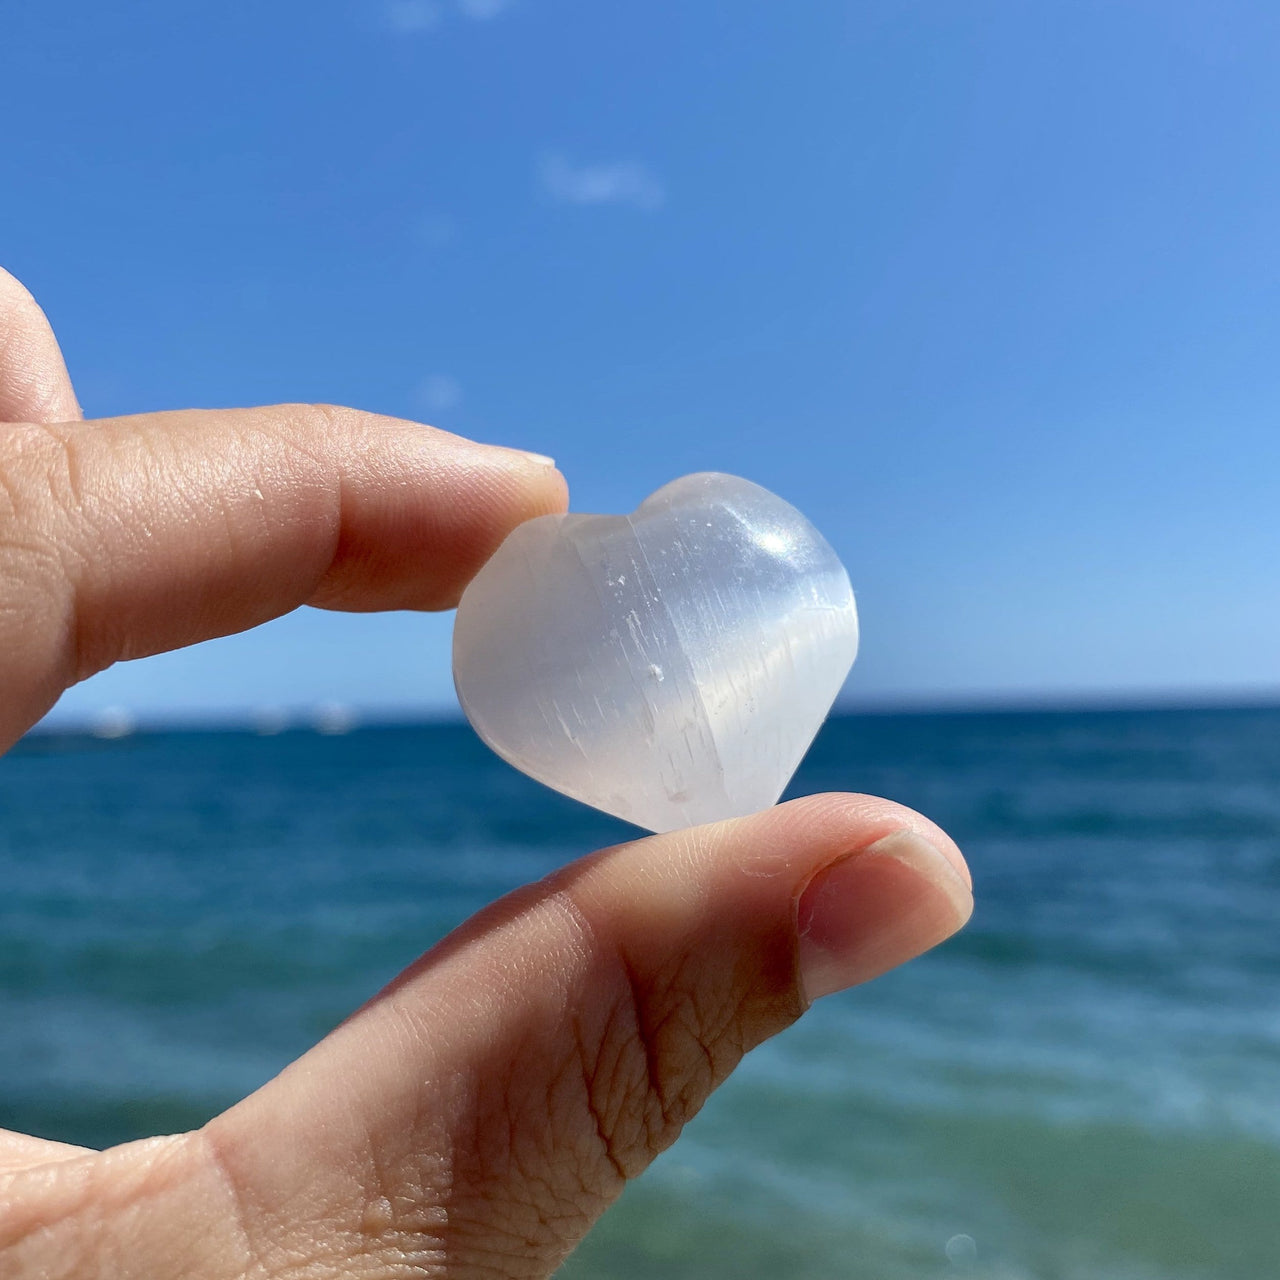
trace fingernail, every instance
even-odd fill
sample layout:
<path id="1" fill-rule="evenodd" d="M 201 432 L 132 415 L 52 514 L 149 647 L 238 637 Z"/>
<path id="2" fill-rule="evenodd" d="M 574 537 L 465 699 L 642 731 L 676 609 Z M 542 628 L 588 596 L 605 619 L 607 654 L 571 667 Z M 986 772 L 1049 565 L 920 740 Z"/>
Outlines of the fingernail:
<path id="1" fill-rule="evenodd" d="M 530 451 L 512 448 L 503 447 L 508 452 L 515 455 L 528 462 L 541 466 L 555 468 L 555 458 Z"/>
<path id="2" fill-rule="evenodd" d="M 950 858 L 918 834 L 903 828 L 820 871 L 801 893 L 798 911 L 800 979 L 810 1001 L 871 979 L 924 952 L 953 934 L 968 920 L 973 908 L 972 894 Z"/>

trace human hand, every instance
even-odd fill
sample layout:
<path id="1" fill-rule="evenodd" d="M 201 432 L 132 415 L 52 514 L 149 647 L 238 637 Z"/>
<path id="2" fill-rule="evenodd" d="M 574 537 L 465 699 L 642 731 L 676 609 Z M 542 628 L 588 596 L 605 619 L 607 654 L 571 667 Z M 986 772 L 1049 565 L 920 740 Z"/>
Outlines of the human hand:
<path id="1" fill-rule="evenodd" d="M 193 1280 L 548 1276 L 630 1179 L 667 1146 L 748 1049 L 790 1024 L 814 998 L 878 975 L 940 941 L 965 922 L 972 905 L 967 869 L 951 841 L 928 821 L 888 800 L 829 794 L 796 801 L 752 817 L 637 841 L 592 855 L 495 903 L 445 939 L 280 1076 L 197 1132 L 146 1140 L 99 1152 L 0 1131 L 0 1272 L 7 1280 L 189 1277 Z M 0 271 L 0 735 L 6 748 L 73 683 L 113 663 L 247 628 L 305 603 L 343 610 L 447 608 L 512 526 L 566 505 L 564 481 L 551 465 L 517 451 L 482 446 L 430 428 L 344 409 L 307 406 L 154 414 L 84 423 L 52 333 L 29 294 Z"/>

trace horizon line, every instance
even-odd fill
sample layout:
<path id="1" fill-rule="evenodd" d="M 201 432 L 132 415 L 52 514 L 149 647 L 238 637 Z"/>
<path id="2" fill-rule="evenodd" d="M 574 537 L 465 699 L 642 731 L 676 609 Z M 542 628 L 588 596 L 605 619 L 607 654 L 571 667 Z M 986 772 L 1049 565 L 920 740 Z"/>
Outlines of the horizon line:
<path id="1" fill-rule="evenodd" d="M 96 713 L 41 720 L 20 738 L 85 737 L 107 740 L 149 734 L 228 732 L 268 736 L 301 731 L 337 737 L 354 731 L 468 723 L 460 708 L 423 706 L 404 710 L 330 702 L 308 706 L 237 709 L 220 712 L 201 711 L 135 712 L 117 705 Z M 1023 692 L 839 699 L 825 718 L 938 715 L 1136 713 L 1144 712 L 1280 710 L 1280 687 L 1240 690 L 1129 691 L 1032 694 Z"/>

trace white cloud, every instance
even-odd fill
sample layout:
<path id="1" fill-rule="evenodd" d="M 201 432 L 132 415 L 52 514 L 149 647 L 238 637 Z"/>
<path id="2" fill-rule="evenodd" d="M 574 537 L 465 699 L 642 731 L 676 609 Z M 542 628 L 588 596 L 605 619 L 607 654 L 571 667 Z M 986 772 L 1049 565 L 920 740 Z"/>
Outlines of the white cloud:
<path id="1" fill-rule="evenodd" d="M 481 21 L 487 21 L 497 16 L 511 6 L 513 0 L 457 0 L 457 7 L 464 16 L 471 19 Z"/>
<path id="2" fill-rule="evenodd" d="M 463 391 L 461 385 L 452 377 L 442 374 L 433 374 L 424 379 L 417 389 L 416 399 L 425 411 L 432 414 L 440 414 L 447 413 L 459 407 L 463 399 Z"/>
<path id="3" fill-rule="evenodd" d="M 664 202 L 665 193 L 658 179 L 643 165 L 629 160 L 595 165 L 575 165 L 561 155 L 550 155 L 539 165 L 539 176 L 542 188 L 550 197 L 558 202 L 582 205 L 620 204 L 648 210 L 658 209 Z"/>
<path id="4" fill-rule="evenodd" d="M 391 29 L 401 33 L 418 34 L 433 30 L 440 22 L 443 15 L 440 6 L 432 0 L 391 0 L 385 11 L 386 20 Z"/>

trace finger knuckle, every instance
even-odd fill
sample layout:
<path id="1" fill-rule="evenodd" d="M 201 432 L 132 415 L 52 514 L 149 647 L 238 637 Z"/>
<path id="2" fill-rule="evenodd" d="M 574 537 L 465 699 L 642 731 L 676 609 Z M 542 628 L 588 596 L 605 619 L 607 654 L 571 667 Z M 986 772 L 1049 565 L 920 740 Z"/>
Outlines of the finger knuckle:
<path id="1" fill-rule="evenodd" d="M 736 937 L 675 937 L 659 952 L 649 939 L 596 952 L 607 957 L 605 974 L 592 975 L 593 996 L 582 1007 L 602 1004 L 597 993 L 608 991 L 603 1015 L 591 1022 L 579 1016 L 574 1039 L 586 1106 L 608 1159 L 622 1178 L 633 1178 L 666 1149 L 751 1048 L 796 1020 L 801 1010 L 794 980 L 794 943 L 786 929 L 752 940 Z"/>
<path id="2" fill-rule="evenodd" d="M 0 510 L 0 524 L 8 534 L 19 528 L 47 529 L 52 515 L 72 509 L 77 504 L 80 479 L 79 457 L 72 435 L 62 430 L 34 423 L 5 423 L 0 429 L 0 489 L 4 498 Z"/>
<path id="3" fill-rule="evenodd" d="M 686 938 L 658 960 L 648 951 L 638 958 L 623 946 L 605 946 L 584 913 L 572 906 L 598 959 L 589 977 L 589 987 L 571 1015 L 571 1053 L 567 1055 L 561 1075 L 574 1078 L 580 1095 L 579 1110 L 589 1117 L 594 1139 L 620 1181 L 637 1176 L 678 1134 L 762 1034 L 755 1034 L 758 1022 L 751 980 L 734 961 L 732 947 L 710 953 Z"/>
<path id="4" fill-rule="evenodd" d="M 25 597 L 61 594 L 61 588 L 72 578 L 67 527 L 81 519 L 81 478 L 79 454 L 71 436 L 38 424 L 20 423 L 0 427 L 0 566 L 7 581 L 23 583 Z"/>
<path id="5" fill-rule="evenodd" d="M 351 409 L 327 403 L 298 403 L 278 406 L 273 411 L 274 423 L 284 443 L 298 454 L 314 463 L 318 461 L 326 463 L 335 446 L 348 439 L 356 432 L 362 415 Z"/>
<path id="6" fill-rule="evenodd" d="M 625 1177 L 633 1177 L 673 1140 L 746 1052 L 739 1031 L 740 997 L 690 956 L 682 956 L 642 973 L 626 956 L 619 956 L 619 995 L 602 1037 L 585 1063 L 588 1093 L 612 1159 Z"/>

